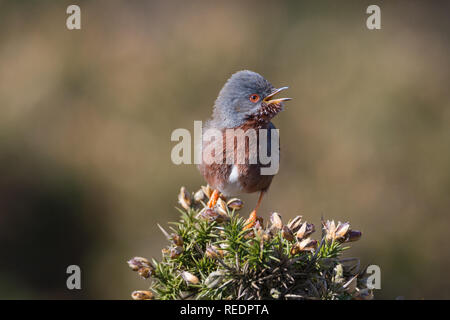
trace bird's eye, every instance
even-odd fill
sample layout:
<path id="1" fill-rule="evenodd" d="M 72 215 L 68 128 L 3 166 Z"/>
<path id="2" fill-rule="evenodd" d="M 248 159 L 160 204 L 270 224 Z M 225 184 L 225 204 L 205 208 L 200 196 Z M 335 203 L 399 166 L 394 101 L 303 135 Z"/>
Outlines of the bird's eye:
<path id="1" fill-rule="evenodd" d="M 258 102 L 260 100 L 260 96 L 257 94 L 252 94 L 251 96 L 250 94 L 249 100 L 254 103 Z"/>

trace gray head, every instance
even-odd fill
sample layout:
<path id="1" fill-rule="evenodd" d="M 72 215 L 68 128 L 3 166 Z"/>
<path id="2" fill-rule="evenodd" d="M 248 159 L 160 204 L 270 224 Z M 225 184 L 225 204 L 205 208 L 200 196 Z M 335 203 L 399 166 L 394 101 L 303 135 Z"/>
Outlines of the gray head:
<path id="1" fill-rule="evenodd" d="M 264 119 L 268 121 L 281 110 L 283 101 L 290 100 L 289 98 L 271 99 L 276 93 L 287 88 L 275 89 L 267 80 L 257 73 L 247 70 L 243 70 L 232 75 L 221 90 L 215 102 L 212 122 L 215 128 L 231 128 L 239 126 L 246 122 L 248 119 L 258 117 L 258 119 L 264 116 Z"/>

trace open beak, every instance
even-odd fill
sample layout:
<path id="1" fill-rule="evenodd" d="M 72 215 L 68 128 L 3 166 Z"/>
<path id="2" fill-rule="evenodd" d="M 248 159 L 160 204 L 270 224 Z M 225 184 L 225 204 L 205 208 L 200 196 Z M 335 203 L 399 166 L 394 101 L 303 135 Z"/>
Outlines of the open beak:
<path id="1" fill-rule="evenodd" d="M 288 101 L 293 99 L 289 98 L 285 98 L 271 99 L 272 98 L 277 94 L 282 91 L 288 89 L 288 87 L 281 87 L 283 88 L 276 89 L 270 94 L 262 100 L 268 104 L 278 104 L 284 101 Z"/>

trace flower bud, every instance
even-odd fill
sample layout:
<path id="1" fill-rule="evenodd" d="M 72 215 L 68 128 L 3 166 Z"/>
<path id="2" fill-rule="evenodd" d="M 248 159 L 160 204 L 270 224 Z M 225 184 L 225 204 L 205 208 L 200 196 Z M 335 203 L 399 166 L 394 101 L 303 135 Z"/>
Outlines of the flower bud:
<path id="1" fill-rule="evenodd" d="M 338 264 L 333 268 L 334 275 L 332 279 L 333 282 L 337 284 L 341 284 L 343 283 L 345 279 L 344 278 L 344 269 L 342 264 Z"/>
<path id="2" fill-rule="evenodd" d="M 194 195 L 194 201 L 199 202 L 203 200 L 205 196 L 205 195 L 202 189 L 198 190 Z"/>
<path id="3" fill-rule="evenodd" d="M 227 203 L 227 206 L 232 210 L 240 210 L 243 206 L 243 201 L 237 198 L 232 198 L 234 199 L 230 199 Z"/>
<path id="4" fill-rule="evenodd" d="M 186 191 L 185 187 L 181 187 L 180 192 L 178 196 L 178 201 L 179 203 L 184 209 L 189 210 L 191 205 L 191 201 L 190 194 Z"/>
<path id="5" fill-rule="evenodd" d="M 135 257 L 126 262 L 133 271 L 138 271 L 140 268 L 145 267 L 152 268 L 152 266 L 150 262 L 145 258 L 141 257 Z"/>
<path id="6" fill-rule="evenodd" d="M 170 251 L 170 256 L 172 259 L 176 259 L 177 258 L 181 255 L 184 250 L 183 247 L 179 246 L 177 246 L 173 248 Z"/>
<path id="7" fill-rule="evenodd" d="M 228 214 L 228 210 L 226 202 L 221 198 L 220 197 L 217 201 L 216 206 L 220 214 L 227 216 Z"/>
<path id="8" fill-rule="evenodd" d="M 357 230 L 351 230 L 347 233 L 346 237 L 345 242 L 352 242 L 356 241 L 360 239 L 363 233 Z"/>
<path id="9" fill-rule="evenodd" d="M 134 291 L 131 295 L 132 299 L 137 300 L 152 300 L 154 297 L 153 293 L 151 291 L 139 290 L 138 291 Z"/>
<path id="10" fill-rule="evenodd" d="M 199 217 L 206 220 L 211 223 L 215 221 L 215 222 L 220 223 L 225 221 L 229 219 L 227 215 L 224 214 L 219 212 L 218 210 L 214 210 L 209 208 L 205 208 L 199 213 Z"/>
<path id="11" fill-rule="evenodd" d="M 194 275 L 186 271 L 183 271 L 181 274 L 182 278 L 189 284 L 194 284 L 194 285 L 199 283 L 200 282 L 198 278 Z"/>
<path id="12" fill-rule="evenodd" d="M 182 246 L 183 244 L 183 240 L 181 236 L 177 234 L 173 234 L 172 233 L 171 238 L 173 242 L 176 246 Z"/>
<path id="13" fill-rule="evenodd" d="M 272 238 L 272 236 L 270 232 L 266 231 L 264 231 L 263 236 L 262 234 L 263 241 L 267 242 L 271 240 Z"/>
<path id="14" fill-rule="evenodd" d="M 145 267 L 143 267 L 139 269 L 138 272 L 139 275 L 144 278 L 149 278 L 153 273 L 154 275 L 154 271 L 151 268 Z"/>
<path id="15" fill-rule="evenodd" d="M 206 248 L 205 255 L 209 258 L 215 259 L 221 257 L 222 258 L 224 254 L 222 250 L 215 246 L 209 246 Z"/>

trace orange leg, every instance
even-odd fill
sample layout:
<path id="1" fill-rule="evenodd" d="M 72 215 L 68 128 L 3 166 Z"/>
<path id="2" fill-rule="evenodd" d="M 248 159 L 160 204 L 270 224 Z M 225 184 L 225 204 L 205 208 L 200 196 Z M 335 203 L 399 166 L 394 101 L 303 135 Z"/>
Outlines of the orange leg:
<path id="1" fill-rule="evenodd" d="M 213 208 L 216 204 L 219 197 L 219 191 L 215 189 L 211 195 L 211 196 L 207 204 L 208 208 Z"/>
<path id="2" fill-rule="evenodd" d="M 251 213 L 248 219 L 244 228 L 244 230 L 252 228 L 255 226 L 257 220 L 260 219 L 262 220 L 263 219 L 257 216 L 257 211 L 262 201 L 263 196 L 265 192 L 263 191 L 261 191 L 258 201 L 255 208 Z"/>

